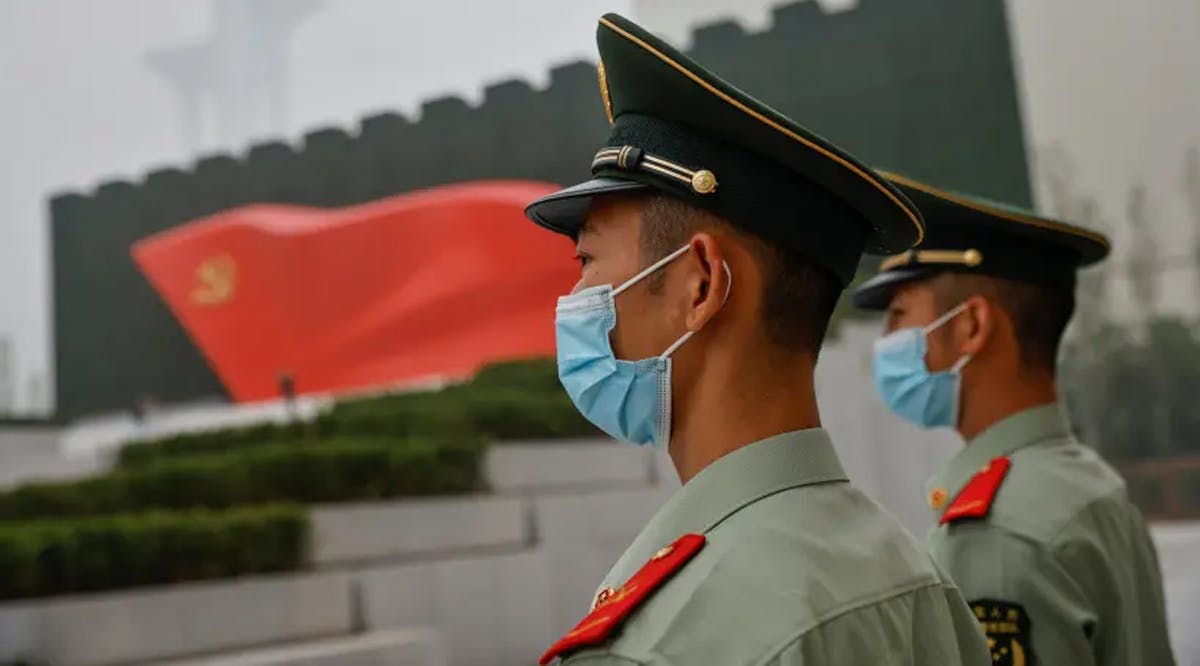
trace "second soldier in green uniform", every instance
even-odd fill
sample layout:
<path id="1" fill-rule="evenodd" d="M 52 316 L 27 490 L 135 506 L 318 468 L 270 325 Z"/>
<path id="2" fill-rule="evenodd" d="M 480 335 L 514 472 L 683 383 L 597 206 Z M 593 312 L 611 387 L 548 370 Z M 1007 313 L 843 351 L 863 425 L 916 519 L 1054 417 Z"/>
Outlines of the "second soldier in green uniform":
<path id="1" fill-rule="evenodd" d="M 921 246 L 885 260 L 879 274 L 858 288 L 853 298 L 860 308 L 887 311 L 886 334 L 875 346 L 875 382 L 885 402 L 900 416 L 923 427 L 955 427 L 968 444 L 929 482 L 928 496 L 937 524 L 928 538 L 932 555 L 961 588 L 987 635 L 995 665 L 1168 666 L 1174 663 L 1168 640 L 1162 584 L 1153 544 L 1138 509 L 1128 499 L 1122 478 L 1093 451 L 1072 438 L 1058 402 L 1055 367 L 1060 340 L 1073 311 L 1076 269 L 1105 257 L 1109 243 L 1101 234 L 895 176 L 890 177 L 923 212 L 928 234 Z"/>

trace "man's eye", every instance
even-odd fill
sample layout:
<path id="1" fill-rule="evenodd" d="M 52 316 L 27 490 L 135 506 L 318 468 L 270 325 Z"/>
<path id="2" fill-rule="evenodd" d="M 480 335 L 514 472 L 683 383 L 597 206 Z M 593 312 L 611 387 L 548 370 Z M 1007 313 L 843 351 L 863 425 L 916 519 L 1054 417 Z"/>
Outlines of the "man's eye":
<path id="1" fill-rule="evenodd" d="M 582 253 L 577 253 L 574 258 L 580 263 L 581 268 L 586 267 L 591 258 L 587 255 Z"/>

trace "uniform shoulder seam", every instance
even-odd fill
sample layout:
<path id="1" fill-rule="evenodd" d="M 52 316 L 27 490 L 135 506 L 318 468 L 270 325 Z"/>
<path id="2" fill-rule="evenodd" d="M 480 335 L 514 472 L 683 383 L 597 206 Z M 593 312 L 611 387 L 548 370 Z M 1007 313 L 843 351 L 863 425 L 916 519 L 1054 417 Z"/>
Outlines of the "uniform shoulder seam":
<path id="1" fill-rule="evenodd" d="M 916 580 L 906 585 L 878 594 L 868 595 L 849 602 L 818 618 L 813 622 L 798 630 L 780 643 L 768 650 L 760 661 L 756 662 L 756 666 L 764 666 L 785 650 L 801 641 L 805 636 L 825 625 L 853 612 L 898 598 L 923 589 L 954 587 L 948 582 L 935 577 L 931 579 Z"/>
<path id="2" fill-rule="evenodd" d="M 1073 512 L 1064 519 L 1054 532 L 1053 536 L 1046 541 L 1047 545 L 1056 550 L 1066 543 L 1064 536 L 1067 527 L 1076 521 L 1077 518 L 1099 504 L 1112 501 L 1114 492 L 1110 492 L 1105 494 L 1096 496 L 1080 506 L 1077 510 Z"/>

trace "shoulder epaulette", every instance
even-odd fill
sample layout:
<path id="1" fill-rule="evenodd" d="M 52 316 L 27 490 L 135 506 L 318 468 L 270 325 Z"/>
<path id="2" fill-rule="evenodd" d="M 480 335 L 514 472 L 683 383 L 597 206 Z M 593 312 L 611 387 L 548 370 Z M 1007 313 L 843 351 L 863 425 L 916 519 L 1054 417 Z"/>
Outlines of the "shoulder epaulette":
<path id="1" fill-rule="evenodd" d="M 993 459 L 980 471 L 971 478 L 943 513 L 938 524 L 947 524 L 958 520 L 971 518 L 980 519 L 987 516 L 995 496 L 1011 464 L 1008 457 L 998 457 Z"/>
<path id="2" fill-rule="evenodd" d="M 635 574 L 617 590 L 603 590 L 597 598 L 590 613 L 574 628 L 548 649 L 538 662 L 544 666 L 554 659 L 568 652 L 603 643 L 640 604 L 697 554 L 706 542 L 706 537 L 698 534 L 688 534 L 660 550 Z"/>

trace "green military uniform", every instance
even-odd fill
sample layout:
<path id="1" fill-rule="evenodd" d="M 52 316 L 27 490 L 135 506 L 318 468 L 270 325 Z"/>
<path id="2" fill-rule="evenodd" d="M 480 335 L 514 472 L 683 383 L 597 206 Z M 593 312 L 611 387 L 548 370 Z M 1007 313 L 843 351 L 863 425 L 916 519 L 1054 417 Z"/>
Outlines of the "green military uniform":
<path id="1" fill-rule="evenodd" d="M 926 493 L 938 524 L 931 531 L 928 544 L 935 560 L 962 590 L 985 631 L 996 664 L 1170 666 L 1174 663 L 1168 639 L 1162 583 L 1153 544 L 1138 509 L 1129 501 L 1122 478 L 1093 451 L 1073 440 L 1056 403 L 1009 415 L 973 439 L 927 484 Z M 1017 282 L 1073 289 L 1077 269 L 1107 256 L 1109 241 L 1098 233 L 989 202 L 948 192 L 896 175 L 888 175 L 921 209 L 928 226 L 926 241 L 918 248 L 884 260 L 881 271 L 854 292 L 855 305 L 865 309 L 885 309 L 898 285 L 948 271 L 997 277 Z"/>
<path id="2" fill-rule="evenodd" d="M 607 644 L 577 653 L 565 662 L 571 666 L 609 664 L 763 665 L 775 666 L 841 664 L 987 664 L 986 650 L 976 624 L 955 587 L 938 570 L 921 547 L 894 519 L 848 482 L 826 431 L 816 429 L 782 434 L 735 451 L 703 470 L 661 508 L 605 578 L 604 590 L 617 589 L 662 548 L 684 533 L 699 533 L 708 539 L 704 548 L 628 620 L 619 634 Z"/>
<path id="3" fill-rule="evenodd" d="M 1092 450 L 1079 444 L 1069 433 L 1057 403 L 1014 414 L 989 428 L 958 453 L 927 485 L 929 498 L 954 497 L 992 458 L 1007 457 L 1012 463 L 995 495 L 985 520 L 950 521 L 934 527 L 928 539 L 934 557 L 958 583 L 983 624 L 999 663 L 1032 664 L 1034 654 L 1039 664 L 1083 664 L 1169 666 L 1174 662 L 1169 646 L 1161 577 L 1153 544 L 1139 511 L 1129 502 L 1122 478 Z M 939 519 L 945 506 L 934 510 Z"/>
<path id="4" fill-rule="evenodd" d="M 827 434 L 820 429 L 780 434 L 739 448 L 699 471 L 661 508 L 607 577 L 590 613 L 542 657 L 542 664 L 563 658 L 567 664 L 645 664 L 691 666 L 830 664 L 986 664 L 987 648 L 966 603 L 913 538 L 897 522 L 848 483 Z M 594 196 L 640 192 L 666 194 L 699 207 L 765 242 L 794 252 L 829 272 L 843 287 L 852 279 L 863 251 L 896 252 L 912 246 L 924 233 L 918 210 L 893 185 L 851 156 L 720 79 L 636 25 L 614 14 L 602 17 L 597 34 L 601 98 L 613 127 L 607 142 L 592 159 L 592 179 L 532 203 L 526 213 L 545 228 L 572 236 L 579 234 Z M 590 366 L 603 373 L 615 360 Z"/>

